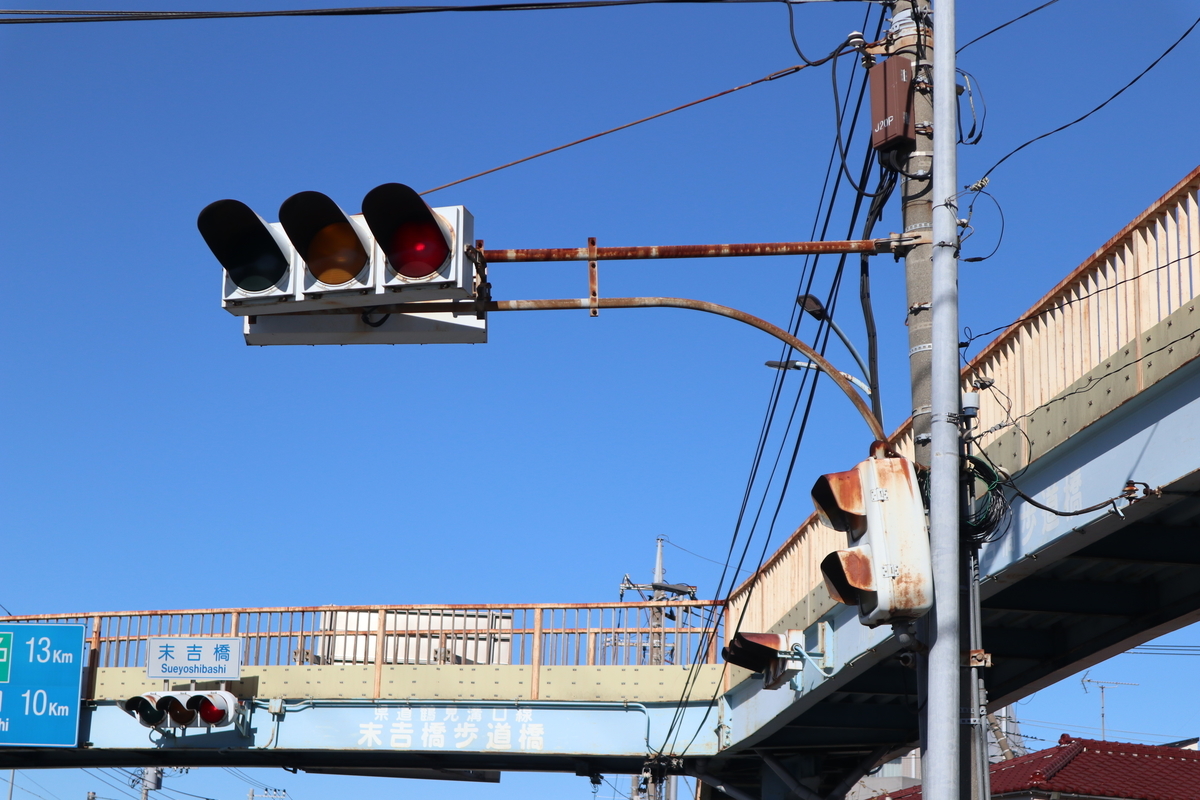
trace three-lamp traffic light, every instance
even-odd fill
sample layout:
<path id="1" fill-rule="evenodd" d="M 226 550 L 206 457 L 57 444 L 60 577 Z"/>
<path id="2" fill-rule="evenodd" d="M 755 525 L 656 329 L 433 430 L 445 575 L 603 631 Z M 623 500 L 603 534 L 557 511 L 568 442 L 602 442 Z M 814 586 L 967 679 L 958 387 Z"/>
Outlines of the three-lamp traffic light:
<path id="1" fill-rule="evenodd" d="M 820 476 L 812 490 L 812 498 L 823 523 L 847 534 L 849 548 L 830 553 L 820 565 L 828 592 L 838 602 L 858 606 L 860 622 L 869 626 L 903 622 L 920 617 L 932 607 L 933 595 L 931 556 L 924 508 L 914 465 L 906 458 L 881 456 L 868 459 L 851 470 Z"/>
<path id="2" fill-rule="evenodd" d="M 478 275 L 466 252 L 474 236 L 473 216 L 462 206 L 430 208 L 412 188 L 398 183 L 388 183 L 371 190 L 362 201 L 362 214 L 348 215 L 329 197 L 317 191 L 298 192 L 280 206 L 278 223 L 268 223 L 241 201 L 226 199 L 212 203 L 199 212 L 198 230 L 224 269 L 222 306 L 232 314 L 246 318 L 243 331 L 251 344 L 486 342 L 486 321 L 464 313 L 432 313 L 370 316 L 374 307 L 407 302 L 475 299 Z M 275 316 L 342 309 L 351 314 L 283 318 Z"/>
<path id="3" fill-rule="evenodd" d="M 241 710 L 237 697 L 228 691 L 186 691 L 182 692 L 154 692 L 133 697 L 119 704 L 120 708 L 136 718 L 141 725 L 150 728 L 197 728 L 222 727 L 234 724 Z"/>

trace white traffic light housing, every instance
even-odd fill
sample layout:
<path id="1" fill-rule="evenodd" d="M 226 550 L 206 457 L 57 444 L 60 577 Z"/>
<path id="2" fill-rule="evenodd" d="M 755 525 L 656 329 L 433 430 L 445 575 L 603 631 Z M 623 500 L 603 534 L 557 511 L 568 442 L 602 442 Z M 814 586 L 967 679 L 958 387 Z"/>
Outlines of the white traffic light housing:
<path id="1" fill-rule="evenodd" d="M 383 292 L 392 295 L 419 290 L 411 299 L 460 299 L 474 296 L 474 272 L 465 254 L 465 246 L 473 238 L 473 219 L 463 206 L 431 209 L 414 190 L 404 184 L 388 183 L 371 190 L 363 199 L 363 217 L 381 251 L 386 266 L 381 275 Z M 392 301 L 404 301 L 403 296 Z"/>
<path id="2" fill-rule="evenodd" d="M 279 208 L 280 223 L 304 265 L 300 288 L 302 297 L 317 300 L 332 294 L 336 299 L 331 304 L 345 303 L 342 293 L 361 297 L 373 294 L 372 255 L 373 244 L 360 215 L 356 221 L 350 218 L 326 195 L 313 191 L 305 191 L 289 197 Z"/>
<path id="3" fill-rule="evenodd" d="M 295 275 L 298 258 L 281 225 L 267 223 L 245 204 L 236 200 L 227 199 L 214 202 L 201 211 L 197 221 L 200 233 L 224 269 L 223 292 L 223 307 L 236 314 L 292 310 L 285 305 L 296 299 L 298 292 Z"/>
<path id="4" fill-rule="evenodd" d="M 907 458 L 882 456 L 870 458 L 849 471 L 824 475 L 816 483 L 811 492 L 818 514 L 827 526 L 847 534 L 849 548 L 830 553 L 820 564 L 829 594 L 838 602 L 858 606 L 860 622 L 871 627 L 918 618 L 932 608 L 933 592 L 931 559 L 925 512 L 914 466 Z"/>
<path id="5" fill-rule="evenodd" d="M 241 710 L 237 697 L 226 691 L 187 691 L 183 692 L 154 692 L 133 697 L 119 704 L 120 708 L 136 718 L 145 728 L 201 728 L 222 727 L 234 725 Z"/>
<path id="6" fill-rule="evenodd" d="M 358 309 L 410 301 L 474 299 L 476 273 L 465 252 L 474 235 L 472 215 L 462 205 L 431 209 L 414 190 L 397 182 L 375 187 L 363 200 L 363 214 L 347 215 L 332 199 L 318 192 L 305 191 L 288 198 L 279 209 L 279 223 L 267 223 L 240 200 L 218 200 L 202 210 L 196 222 L 201 234 L 224 269 L 222 304 L 227 311 L 238 316 L 258 316 L 343 308 Z"/>

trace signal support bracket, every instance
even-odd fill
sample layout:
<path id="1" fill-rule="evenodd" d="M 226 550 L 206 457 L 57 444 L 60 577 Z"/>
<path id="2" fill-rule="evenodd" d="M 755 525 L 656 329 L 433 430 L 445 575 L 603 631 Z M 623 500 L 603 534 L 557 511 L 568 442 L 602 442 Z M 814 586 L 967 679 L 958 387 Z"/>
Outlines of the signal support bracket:
<path id="1" fill-rule="evenodd" d="M 597 317 L 599 313 L 598 302 L 598 271 L 597 248 L 597 241 L 596 237 L 589 237 L 588 242 L 588 258 L 589 262 L 588 266 L 589 288 L 590 316 Z"/>
<path id="2" fill-rule="evenodd" d="M 932 243 L 931 232 L 910 232 L 902 234 L 893 232 L 888 237 L 875 240 L 875 253 L 891 253 L 897 255 L 902 255 L 912 248 L 920 245 Z"/>
<path id="3" fill-rule="evenodd" d="M 478 320 L 484 320 L 486 316 L 487 305 L 491 300 L 491 285 L 487 278 L 487 263 L 484 251 L 484 240 L 478 239 L 473 247 L 468 244 L 465 248 L 466 258 L 474 265 L 477 279 L 474 307 L 475 315 Z"/>

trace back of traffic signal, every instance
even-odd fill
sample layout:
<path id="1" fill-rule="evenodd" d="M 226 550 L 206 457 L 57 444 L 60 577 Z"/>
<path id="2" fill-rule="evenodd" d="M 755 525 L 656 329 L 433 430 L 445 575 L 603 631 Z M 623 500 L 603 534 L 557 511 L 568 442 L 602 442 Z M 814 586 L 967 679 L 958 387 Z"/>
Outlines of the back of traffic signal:
<path id="1" fill-rule="evenodd" d="M 878 451 L 849 471 L 822 475 L 812 488 L 812 499 L 822 523 L 847 535 L 847 546 L 825 556 L 820 566 L 825 585 L 833 601 L 857 607 L 859 621 L 870 628 L 888 624 L 903 626 L 929 612 L 933 602 L 932 564 L 925 508 L 914 463 L 905 458 Z M 796 671 L 797 656 L 804 656 L 800 642 L 803 631 L 789 631 L 785 634 L 737 632 L 722 653 L 727 662 L 766 676 L 765 688 L 779 688 Z"/>

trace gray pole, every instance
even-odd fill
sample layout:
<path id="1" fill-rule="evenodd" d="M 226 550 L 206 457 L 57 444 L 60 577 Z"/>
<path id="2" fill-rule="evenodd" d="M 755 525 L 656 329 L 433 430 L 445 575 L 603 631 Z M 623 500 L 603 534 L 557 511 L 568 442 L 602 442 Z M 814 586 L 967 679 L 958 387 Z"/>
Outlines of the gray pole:
<path id="1" fill-rule="evenodd" d="M 931 70 L 933 43 L 928 24 L 929 0 L 898 0 L 892 14 L 893 58 L 905 58 L 913 64 L 910 114 L 915 127 L 915 149 L 905 157 L 903 152 L 896 153 L 905 167 L 900 179 L 901 209 L 904 233 L 929 234 L 931 230 L 931 176 L 933 161 Z M 931 244 L 920 244 L 908 251 L 905 258 L 907 325 L 911 382 L 911 409 L 914 461 L 928 467 L 930 448 L 930 398 L 932 273 Z M 923 775 L 932 774 L 927 759 L 929 744 L 929 661 L 927 654 L 917 653 L 917 686 Z M 931 614 L 916 623 L 918 639 L 927 643 L 933 638 Z"/>
<path id="2" fill-rule="evenodd" d="M 957 258 L 958 254 L 956 133 L 955 0 L 938 0 L 936 33 L 938 54 L 933 66 L 934 101 L 933 118 L 934 152 L 932 208 L 932 296 L 931 447 L 930 530 L 934 584 L 933 638 L 929 655 L 927 744 L 924 795 L 927 800 L 959 800 L 963 786 L 960 757 L 961 680 L 959 508 L 960 439 L 958 421 L 961 402 L 959 372 Z"/>

